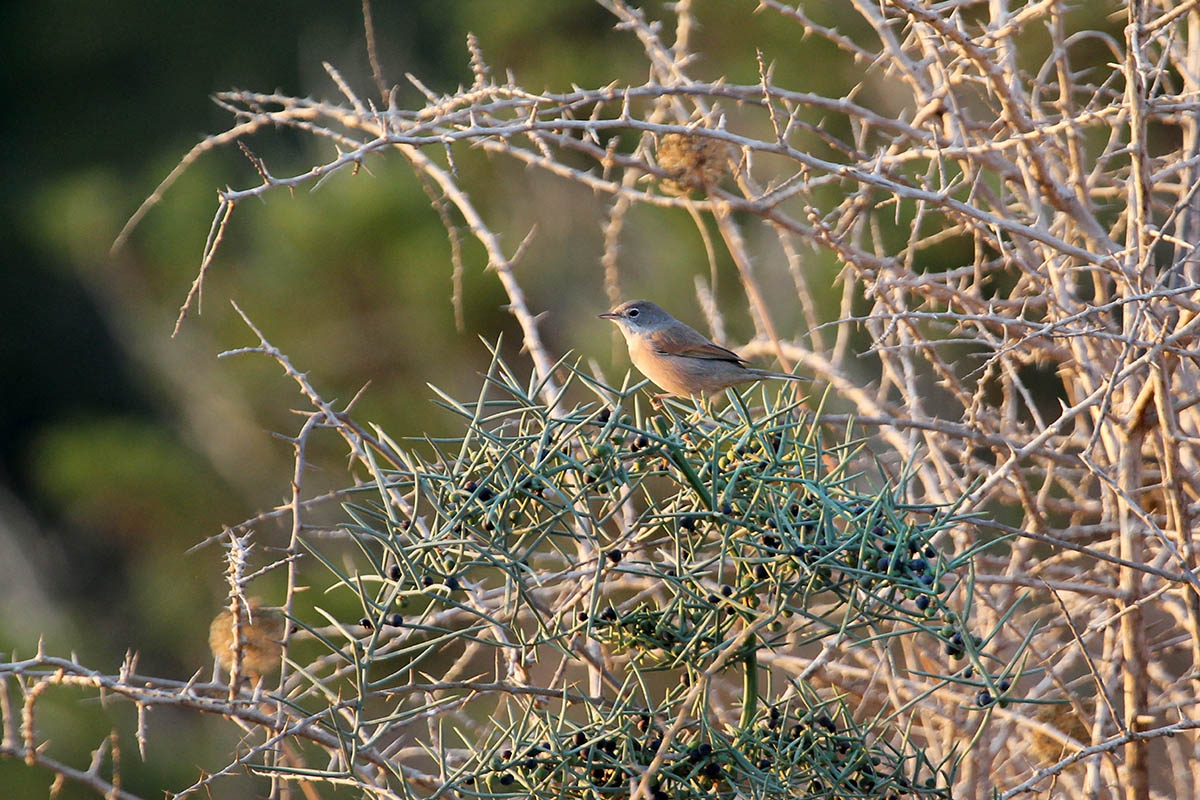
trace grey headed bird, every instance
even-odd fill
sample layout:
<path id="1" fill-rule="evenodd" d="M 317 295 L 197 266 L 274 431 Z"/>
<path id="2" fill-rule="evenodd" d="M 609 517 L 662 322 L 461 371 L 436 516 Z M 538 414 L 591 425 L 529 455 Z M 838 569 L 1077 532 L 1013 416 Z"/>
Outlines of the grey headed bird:
<path id="1" fill-rule="evenodd" d="M 690 326 L 677 320 L 655 303 L 644 300 L 631 300 L 598 317 L 610 320 L 618 325 L 627 343 L 631 360 L 638 370 L 669 395 L 689 396 L 715 393 L 734 385 L 763 379 L 808 380 L 800 376 L 749 367 L 746 361 L 732 351 L 715 344 Z"/>

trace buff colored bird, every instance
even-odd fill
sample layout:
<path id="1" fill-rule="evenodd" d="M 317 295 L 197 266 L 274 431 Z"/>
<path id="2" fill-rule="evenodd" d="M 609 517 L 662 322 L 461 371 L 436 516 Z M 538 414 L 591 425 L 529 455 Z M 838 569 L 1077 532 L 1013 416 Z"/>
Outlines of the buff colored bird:
<path id="1" fill-rule="evenodd" d="M 804 381 L 804 377 L 750 367 L 745 360 L 732 351 L 713 343 L 693 328 L 674 318 L 657 304 L 644 300 L 632 300 L 598 316 L 616 323 L 626 339 L 631 360 L 638 370 L 669 395 L 691 396 L 715 393 L 734 385 L 765 379 Z"/>
<path id="2" fill-rule="evenodd" d="M 278 669 L 281 661 L 282 643 L 285 627 L 285 617 L 277 610 L 264 607 L 259 599 L 251 597 L 241 606 L 240 623 L 237 627 L 241 637 L 241 673 L 252 683 L 256 683 L 264 676 Z M 216 616 L 210 625 L 209 638 L 210 647 L 221 668 L 228 673 L 232 673 L 236 655 L 234 616 L 230 609 L 225 609 Z"/>

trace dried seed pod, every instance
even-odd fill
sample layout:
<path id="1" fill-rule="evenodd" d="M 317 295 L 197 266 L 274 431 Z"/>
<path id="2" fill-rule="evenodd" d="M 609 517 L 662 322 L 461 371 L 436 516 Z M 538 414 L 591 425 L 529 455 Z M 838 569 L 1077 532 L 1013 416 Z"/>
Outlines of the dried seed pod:
<path id="1" fill-rule="evenodd" d="M 662 189 L 669 194 L 683 195 L 695 189 L 704 190 L 717 183 L 728 170 L 735 156 L 735 148 L 723 141 L 699 135 L 671 133 L 663 136 L 658 142 L 656 155 L 659 166 L 671 176 L 661 182 Z"/>
<path id="2" fill-rule="evenodd" d="M 283 614 L 277 610 L 265 608 L 258 598 L 250 598 L 240 608 L 240 624 L 237 628 L 241 638 L 241 673 L 252 682 L 256 682 L 263 676 L 277 669 L 280 663 L 285 621 Z M 210 647 L 221 668 L 231 674 L 234 665 L 236 649 L 234 618 L 232 610 L 225 609 L 216 616 L 210 626 L 209 637 Z"/>

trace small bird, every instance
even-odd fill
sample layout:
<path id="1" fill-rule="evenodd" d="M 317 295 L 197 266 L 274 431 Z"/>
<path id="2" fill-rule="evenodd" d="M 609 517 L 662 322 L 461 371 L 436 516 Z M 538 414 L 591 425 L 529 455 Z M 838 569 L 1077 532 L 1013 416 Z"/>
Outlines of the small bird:
<path id="1" fill-rule="evenodd" d="M 285 619 L 278 610 L 264 607 L 258 598 L 251 597 L 240 608 L 241 666 L 242 673 L 252 684 L 280 666 Z M 225 609 L 216 616 L 210 626 L 209 639 L 210 647 L 217 661 L 225 672 L 232 673 L 236 655 L 237 644 L 235 640 L 234 616 L 231 610 Z"/>
<path id="2" fill-rule="evenodd" d="M 669 395 L 687 396 L 718 392 L 733 385 L 764 379 L 808 380 L 800 376 L 749 367 L 746 361 L 735 353 L 712 342 L 690 326 L 677 320 L 655 303 L 633 299 L 598 317 L 611 320 L 618 325 L 627 342 L 631 360 L 638 370 Z"/>

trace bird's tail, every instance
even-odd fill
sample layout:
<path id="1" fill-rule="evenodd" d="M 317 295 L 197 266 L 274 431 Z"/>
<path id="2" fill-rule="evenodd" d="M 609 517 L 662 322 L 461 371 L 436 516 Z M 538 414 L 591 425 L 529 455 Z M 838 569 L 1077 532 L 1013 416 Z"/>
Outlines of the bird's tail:
<path id="1" fill-rule="evenodd" d="M 769 379 L 778 379 L 802 382 L 811 382 L 813 378 L 786 373 L 760 369 L 751 368 L 746 370 L 758 378 Z"/>

